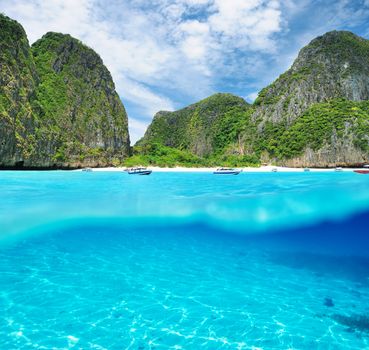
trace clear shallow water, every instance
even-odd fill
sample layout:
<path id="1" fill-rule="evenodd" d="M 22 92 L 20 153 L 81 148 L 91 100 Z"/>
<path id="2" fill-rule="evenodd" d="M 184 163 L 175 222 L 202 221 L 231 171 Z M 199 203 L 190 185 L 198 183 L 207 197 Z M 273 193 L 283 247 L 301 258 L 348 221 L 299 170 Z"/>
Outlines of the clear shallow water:
<path id="1" fill-rule="evenodd" d="M 369 349 L 369 243 L 368 216 L 369 204 L 369 177 L 345 173 L 303 174 L 244 174 L 234 177 L 219 177 L 208 174 L 154 174 L 148 177 L 138 177 L 120 173 L 34 172 L 1 172 L 0 177 L 1 200 L 0 205 L 0 349 L 65 349 L 259 349 Z"/>

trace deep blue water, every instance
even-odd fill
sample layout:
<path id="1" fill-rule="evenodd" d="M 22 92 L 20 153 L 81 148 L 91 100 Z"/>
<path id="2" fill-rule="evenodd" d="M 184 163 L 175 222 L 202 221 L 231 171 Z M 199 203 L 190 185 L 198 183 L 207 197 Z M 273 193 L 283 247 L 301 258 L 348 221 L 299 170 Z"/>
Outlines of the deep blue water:
<path id="1" fill-rule="evenodd" d="M 149 177 L 130 176 L 125 173 L 61 172 L 0 172 L 0 349 L 302 349 L 369 349 L 369 176 L 347 173 L 244 173 L 238 176 L 215 176 L 209 173 L 154 173 Z"/>

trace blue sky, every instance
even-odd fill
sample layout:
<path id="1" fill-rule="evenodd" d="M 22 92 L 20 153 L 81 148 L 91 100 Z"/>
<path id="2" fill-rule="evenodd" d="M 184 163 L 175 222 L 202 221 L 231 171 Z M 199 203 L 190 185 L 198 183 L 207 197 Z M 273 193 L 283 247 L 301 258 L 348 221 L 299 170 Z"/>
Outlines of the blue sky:
<path id="1" fill-rule="evenodd" d="M 128 112 L 131 138 L 134 143 L 143 134 L 154 114 L 160 110 L 176 110 L 217 92 L 230 92 L 243 97 L 251 103 L 260 89 L 273 81 L 291 65 L 301 47 L 317 36 L 331 30 L 349 30 L 369 39 L 369 0 L 348 1 L 344 0 L 328 1 L 318 0 L 170 0 L 21 0 L 0 0 L 0 11 L 17 20 L 23 25 L 32 43 L 48 31 L 68 33 L 79 39 L 94 49 L 100 55 L 111 72 L 119 94 Z"/>

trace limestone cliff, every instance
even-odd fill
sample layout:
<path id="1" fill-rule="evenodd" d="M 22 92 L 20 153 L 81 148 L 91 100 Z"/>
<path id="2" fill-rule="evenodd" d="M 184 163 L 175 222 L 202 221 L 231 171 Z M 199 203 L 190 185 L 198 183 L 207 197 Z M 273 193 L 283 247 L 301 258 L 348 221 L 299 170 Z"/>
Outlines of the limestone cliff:
<path id="1" fill-rule="evenodd" d="M 129 141 L 127 115 L 117 93 L 111 76 L 101 59 L 94 51 L 69 35 L 57 33 L 48 33 L 32 45 L 32 50 L 38 72 L 41 81 L 36 90 L 34 107 L 40 117 L 40 127 L 38 137 L 41 147 L 44 151 L 41 156 L 47 162 L 51 149 L 56 150 L 50 162 L 67 163 L 76 166 L 80 164 L 97 165 L 110 164 L 114 158 L 120 159 L 129 154 Z"/>
<path id="2" fill-rule="evenodd" d="M 368 146 L 369 130 L 365 127 L 369 116 L 361 101 L 369 100 L 369 41 L 347 31 L 333 31 L 317 38 L 301 50 L 291 68 L 283 74 L 273 83 L 261 91 L 254 104 L 253 122 L 257 125 L 259 144 L 255 145 L 254 150 L 263 153 L 264 161 L 285 165 L 314 166 L 356 165 L 368 162 L 369 151 Z M 344 127 L 345 133 L 341 132 Z M 244 134 L 245 139 L 249 136 Z"/>
<path id="3" fill-rule="evenodd" d="M 0 165 L 13 165 L 20 164 L 34 152 L 35 145 L 34 132 L 35 131 L 34 122 L 35 117 L 31 107 L 30 101 L 34 94 L 38 81 L 38 77 L 32 54 L 29 45 L 24 29 L 15 21 L 3 15 L 0 15 Z"/>
<path id="4" fill-rule="evenodd" d="M 196 155 L 201 157 L 208 156 L 223 149 L 225 145 L 235 140 L 235 136 L 230 132 L 240 120 L 240 115 L 249 109 L 249 104 L 241 98 L 230 94 L 218 93 L 180 110 L 173 112 L 168 112 L 162 111 L 157 113 L 145 134 L 143 139 L 139 141 L 138 145 L 156 142 L 167 146 L 189 151 Z"/>
<path id="5" fill-rule="evenodd" d="M 290 123 L 297 117 L 303 113 L 312 104 L 324 102 L 336 98 L 342 98 L 354 101 L 369 100 L 369 41 L 357 36 L 351 32 L 341 31 L 332 31 L 315 39 L 301 50 L 291 68 L 284 73 L 272 84 L 261 90 L 255 102 L 257 108 L 253 118 L 261 117 L 263 121 L 282 122 Z"/>
<path id="6" fill-rule="evenodd" d="M 96 166 L 105 166 L 121 161 L 130 154 L 130 146 L 127 116 L 123 105 L 116 92 L 112 77 L 99 56 L 91 49 L 69 35 L 54 33 L 48 33 L 30 47 L 22 26 L 4 15 L 0 15 L 0 137 L 0 167 L 27 167 L 34 168 Z"/>

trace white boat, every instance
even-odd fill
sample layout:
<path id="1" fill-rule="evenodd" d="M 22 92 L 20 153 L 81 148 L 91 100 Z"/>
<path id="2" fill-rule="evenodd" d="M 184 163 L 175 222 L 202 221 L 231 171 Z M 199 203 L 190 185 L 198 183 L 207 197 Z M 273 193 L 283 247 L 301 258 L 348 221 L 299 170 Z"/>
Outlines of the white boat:
<path id="1" fill-rule="evenodd" d="M 152 172 L 152 170 L 150 170 L 144 167 L 135 167 L 127 170 L 129 175 L 150 175 Z"/>
<path id="2" fill-rule="evenodd" d="M 279 170 L 276 168 L 272 168 L 271 171 L 273 172 L 277 172 Z"/>
<path id="3" fill-rule="evenodd" d="M 90 168 L 83 168 L 82 171 L 85 172 L 91 172 L 94 171 Z"/>
<path id="4" fill-rule="evenodd" d="M 242 170 L 232 168 L 228 168 L 220 167 L 222 168 L 218 168 L 215 172 L 214 170 L 213 174 L 220 175 L 238 175 Z"/>
<path id="5" fill-rule="evenodd" d="M 337 172 L 342 172 L 343 171 L 342 167 L 336 167 L 335 170 Z"/>
<path id="6" fill-rule="evenodd" d="M 310 169 L 308 168 L 304 168 L 304 172 L 310 172 Z"/>

